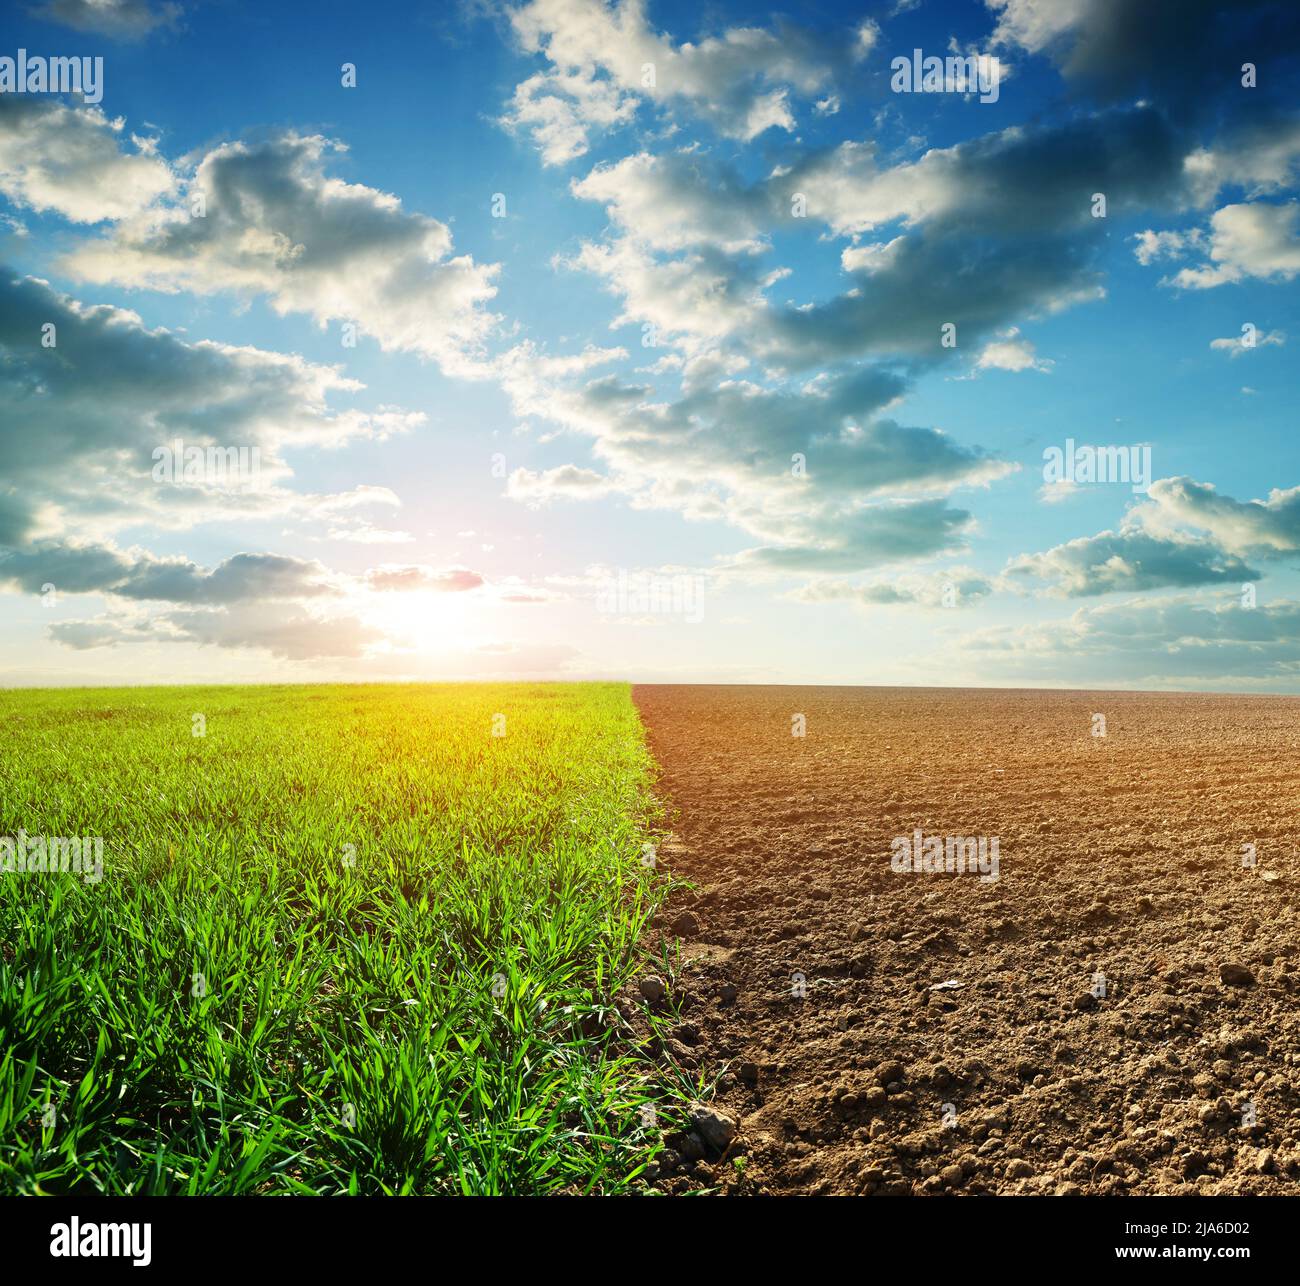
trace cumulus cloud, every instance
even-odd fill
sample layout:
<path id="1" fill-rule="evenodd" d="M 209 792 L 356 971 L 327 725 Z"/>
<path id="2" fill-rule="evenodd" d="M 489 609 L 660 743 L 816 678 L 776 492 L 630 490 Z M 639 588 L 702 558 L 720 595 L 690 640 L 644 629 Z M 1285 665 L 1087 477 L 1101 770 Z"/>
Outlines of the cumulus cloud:
<path id="1" fill-rule="evenodd" d="M 91 224 L 133 217 L 175 191 L 176 180 L 168 164 L 158 155 L 152 141 L 136 137 L 126 138 L 124 120 L 108 118 L 98 107 L 73 108 L 55 100 L 6 93 L 0 96 L 0 192 L 17 206 L 40 213 L 53 212 L 77 224 Z"/>
<path id="2" fill-rule="evenodd" d="M 1289 282 L 1300 273 L 1300 203 L 1293 201 L 1282 204 L 1256 202 L 1228 205 L 1214 212 L 1204 243 L 1208 263 L 1182 269 L 1172 279 L 1172 284 L 1183 288 L 1206 289 L 1251 278 Z"/>
<path id="3" fill-rule="evenodd" d="M 906 561 L 915 561 L 963 547 L 972 522 L 970 514 L 937 500 L 888 503 L 859 508 L 829 524 L 794 524 L 791 534 L 801 538 L 798 543 L 747 549 L 721 565 L 722 569 L 735 572 L 789 574 L 860 571 Z"/>
<path id="4" fill-rule="evenodd" d="M 1131 526 L 1069 541 L 1043 553 L 1017 556 L 1008 562 L 1006 576 L 1027 582 L 1044 582 L 1052 597 L 1083 597 L 1123 591 L 1142 591 L 1174 586 L 1186 587 L 1217 583 L 1239 583 L 1260 578 L 1260 574 L 1238 558 L 1206 542 L 1173 535 L 1160 536 Z"/>
<path id="5" fill-rule="evenodd" d="M 1035 345 L 1023 335 L 1017 327 L 1011 327 L 984 346 L 975 363 L 976 370 L 980 371 L 993 369 L 1014 372 L 1030 370 L 1047 373 L 1053 365 L 1051 359 L 1042 359 L 1037 356 Z"/>
<path id="6" fill-rule="evenodd" d="M 1217 492 L 1214 486 L 1184 476 L 1157 480 L 1148 490 L 1149 502 L 1135 511 L 1146 527 L 1157 532 L 1169 532 L 1181 526 L 1205 532 L 1215 543 L 1232 552 L 1252 557 L 1271 557 L 1300 551 L 1300 486 L 1287 489 L 1273 489 L 1266 500 L 1239 501 Z"/>
<path id="7" fill-rule="evenodd" d="M 1038 489 L 1037 496 L 1045 504 L 1058 504 L 1077 496 L 1083 490 L 1073 479 L 1059 478 L 1045 483 Z"/>
<path id="8" fill-rule="evenodd" d="M 900 355 L 941 360 L 940 326 L 952 324 L 959 349 L 990 340 L 1020 318 L 1048 314 L 1103 294 L 1099 259 L 1105 244 L 1105 221 L 1092 217 L 1090 192 L 1110 193 L 1110 214 L 1176 204 L 1186 198 L 1182 163 L 1184 142 L 1158 111 L 1141 106 L 1043 127 L 1015 127 L 947 148 L 931 150 L 915 162 L 883 167 L 873 145 L 850 142 L 809 157 L 772 180 L 787 197 L 805 196 L 808 216 L 825 222 L 834 234 L 856 238 L 841 259 L 853 279 L 850 289 L 831 299 L 776 308 L 750 327 L 763 358 L 791 367 L 855 355 Z M 900 226 L 903 231 L 887 239 L 858 240 Z M 970 281 L 972 289 L 952 291 L 954 280 Z M 1089 174 L 1088 193 L 1079 189 L 1079 173 Z"/>
<path id="9" fill-rule="evenodd" d="M 546 164 L 564 164 L 588 151 L 591 132 L 629 123 L 643 102 L 681 110 L 704 120 L 724 136 L 748 141 L 770 129 L 794 130 L 794 100 L 818 98 L 852 62 L 870 52 L 874 25 L 863 23 L 850 44 L 829 41 L 785 22 L 772 29 L 735 27 L 695 43 L 677 43 L 650 27 L 643 0 L 531 0 L 509 11 L 514 34 L 524 52 L 545 57 L 549 67 L 519 84 L 502 120 L 508 128 L 531 135 Z"/>
<path id="10" fill-rule="evenodd" d="M 142 549 L 122 551 L 108 545 L 40 539 L 21 549 L 0 550 L 0 584 L 36 594 L 48 583 L 61 593 L 101 592 L 133 600 L 153 600 L 180 603 L 226 604 L 245 601 L 309 597 L 337 593 L 322 565 L 277 554 L 239 553 L 210 570 L 180 558 L 159 558 Z"/>
<path id="11" fill-rule="evenodd" d="M 913 508 L 880 505 L 864 508 L 867 501 L 949 493 L 961 486 L 985 486 L 1012 472 L 1012 464 L 961 444 L 937 429 L 902 425 L 881 414 L 907 387 L 901 375 L 878 368 L 848 368 L 790 387 L 775 387 L 730 377 L 718 358 L 698 358 L 683 367 L 681 397 L 660 400 L 649 387 L 607 375 L 545 402 L 546 413 L 592 438 L 594 454 L 609 466 L 608 483 L 626 492 L 637 506 L 675 509 L 692 519 L 723 519 L 764 542 L 740 560 L 747 567 L 854 569 L 889 562 L 886 540 L 891 531 L 900 538 L 895 560 L 905 561 L 947 548 L 969 515 L 940 506 Z M 523 471 L 507 491 L 517 499 L 535 502 L 540 495 L 605 487 L 600 474 L 570 467 L 544 477 Z M 927 515 L 937 523 L 929 534 L 914 529 Z"/>
<path id="12" fill-rule="evenodd" d="M 734 172 L 712 164 L 693 152 L 682 151 L 660 155 L 641 152 L 595 168 L 584 178 L 570 183 L 575 196 L 604 204 L 611 218 L 625 234 L 653 249 L 672 251 L 709 244 L 727 252 L 752 250 L 760 247 L 762 230 L 771 215 L 769 197 L 758 187 L 745 184 Z"/>
<path id="13" fill-rule="evenodd" d="M 148 329 L 137 314 L 109 305 L 85 304 L 53 289 L 45 282 L 0 269 L 0 476 L 14 489 L 0 510 L 9 512 L 8 526 L 30 530 L 56 522 L 67 534 L 143 521 L 182 527 L 207 518 L 308 512 L 325 518 L 367 504 L 396 501 L 386 489 L 360 490 L 331 498 L 299 495 L 284 487 L 291 474 L 280 453 L 288 446 L 334 446 L 359 438 L 380 438 L 418 426 L 424 416 L 391 408 L 368 411 L 333 408 L 332 399 L 357 393 L 363 386 L 331 367 L 313 364 L 298 356 L 207 341 L 190 342 L 165 329 Z M 255 479 L 212 477 L 192 484 L 154 481 L 155 453 L 180 441 L 187 447 L 258 448 L 261 469 Z M 52 327 L 53 348 L 40 343 L 46 326 Z"/>
<path id="14" fill-rule="evenodd" d="M 1042 584 L 1053 597 L 1083 597 L 1115 592 L 1191 587 L 1217 583 L 1241 583 L 1260 579 L 1261 573 L 1244 561 L 1274 558 L 1300 551 L 1300 487 L 1272 490 L 1267 499 L 1241 502 L 1217 492 L 1214 486 L 1183 476 L 1152 482 L 1145 500 L 1131 508 L 1119 530 L 1078 538 L 1044 552 L 1017 556 L 1006 564 L 1008 580 Z"/>
<path id="15" fill-rule="evenodd" d="M 350 323 L 388 350 L 417 353 L 450 371 L 473 374 L 487 336 L 498 319 L 485 308 L 495 294 L 496 265 L 477 264 L 470 255 L 454 255 L 450 228 L 436 219 L 404 210 L 398 198 L 374 188 L 346 182 L 326 172 L 329 157 L 346 149 L 325 137 L 283 131 L 252 142 L 225 142 L 202 155 L 183 187 L 181 201 L 121 220 L 103 238 L 80 245 L 65 258 L 64 267 L 84 280 L 171 292 L 264 294 L 278 313 L 304 313 L 321 325 Z M 205 216 L 192 217 L 197 202 Z"/>

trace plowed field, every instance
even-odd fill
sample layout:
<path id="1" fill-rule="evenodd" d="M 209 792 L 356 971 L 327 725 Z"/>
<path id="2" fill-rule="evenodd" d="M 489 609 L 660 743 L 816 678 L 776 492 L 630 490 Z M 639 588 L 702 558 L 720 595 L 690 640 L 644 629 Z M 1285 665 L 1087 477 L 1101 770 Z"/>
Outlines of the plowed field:
<path id="1" fill-rule="evenodd" d="M 640 686 L 633 692 L 662 770 L 659 791 L 676 814 L 662 860 L 695 888 L 675 895 L 660 928 L 681 946 L 663 1005 L 679 1019 L 662 1057 L 722 1081 L 715 1105 L 734 1119 L 739 1133 L 721 1160 L 684 1135 L 663 1159 L 657 1184 L 671 1192 L 707 1186 L 791 1193 L 1300 1193 L 1300 986 L 1297 899 L 1300 879 L 1300 699 L 1176 694 L 772 687 Z M 896 870 L 918 838 L 984 841 L 985 862 L 997 840 L 998 871 Z"/>

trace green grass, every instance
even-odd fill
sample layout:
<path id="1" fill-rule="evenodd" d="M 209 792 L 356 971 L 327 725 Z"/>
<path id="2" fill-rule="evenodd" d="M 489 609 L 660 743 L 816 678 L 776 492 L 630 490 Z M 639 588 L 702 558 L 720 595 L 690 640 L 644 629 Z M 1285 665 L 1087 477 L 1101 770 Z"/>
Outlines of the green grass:
<path id="1" fill-rule="evenodd" d="M 641 854 L 655 821 L 649 756 L 627 685 L 623 684 L 232 687 L 0 692 L 0 836 L 102 836 L 105 872 L 98 884 L 73 873 L 0 873 L 0 1191 L 66 1193 L 529 1193 L 626 1190 L 655 1147 L 639 1108 L 663 1090 L 613 1033 L 608 1006 L 640 962 L 639 944 L 664 884 Z M 206 736 L 192 736 L 193 714 L 206 717 Z M 505 736 L 492 736 L 495 714 L 505 714 Z"/>

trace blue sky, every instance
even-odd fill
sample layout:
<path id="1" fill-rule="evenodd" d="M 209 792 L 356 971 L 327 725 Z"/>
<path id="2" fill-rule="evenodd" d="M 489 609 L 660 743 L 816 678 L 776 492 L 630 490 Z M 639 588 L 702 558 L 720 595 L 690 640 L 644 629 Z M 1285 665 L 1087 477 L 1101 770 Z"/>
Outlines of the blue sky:
<path id="1" fill-rule="evenodd" d="M 1289 5 L 1055 0 L 768 7 L 557 0 L 365 7 L 51 0 L 11 20 L 0 56 L 103 57 L 102 102 L 71 93 L 0 93 L 0 380 L 0 595 L 7 625 L 0 684 L 509 677 L 1300 690 L 1300 454 L 1294 445 L 1300 308 L 1300 23 Z M 1043 452 L 1070 443 L 1150 454 L 1150 477 L 1047 486 Z M 895 57 L 951 58 L 933 92 L 898 93 Z M 205 458 L 191 477 L 156 478 L 157 451 L 178 438 Z M 213 453 L 257 447 L 257 470 L 232 477 Z M 994 96 L 954 79 L 970 60 L 997 84 Z"/>

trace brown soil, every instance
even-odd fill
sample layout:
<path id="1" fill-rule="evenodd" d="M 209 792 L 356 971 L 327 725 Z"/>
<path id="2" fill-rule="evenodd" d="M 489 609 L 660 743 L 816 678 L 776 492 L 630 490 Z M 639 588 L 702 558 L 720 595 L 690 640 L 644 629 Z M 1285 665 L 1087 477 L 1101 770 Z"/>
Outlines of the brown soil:
<path id="1" fill-rule="evenodd" d="M 674 896 L 661 928 L 681 949 L 656 1010 L 674 1024 L 661 1053 L 693 1075 L 720 1077 L 713 1105 L 735 1121 L 739 1133 L 724 1155 L 678 1133 L 655 1183 L 670 1192 L 700 1188 L 797 1193 L 1300 1193 L 1300 857 L 1300 698 L 1167 694 L 781 687 L 638 686 L 634 691 L 675 817 L 660 858 L 696 888 Z M 999 837 L 1000 878 L 891 870 L 891 841 L 918 828 L 926 835 Z M 1222 965 L 1245 967 L 1235 984 L 1221 980 Z M 806 736 L 792 737 L 793 715 L 806 716 Z M 1093 736 L 1095 713 L 1106 715 L 1106 737 Z M 1243 844 L 1255 844 L 1255 866 L 1243 866 Z"/>

